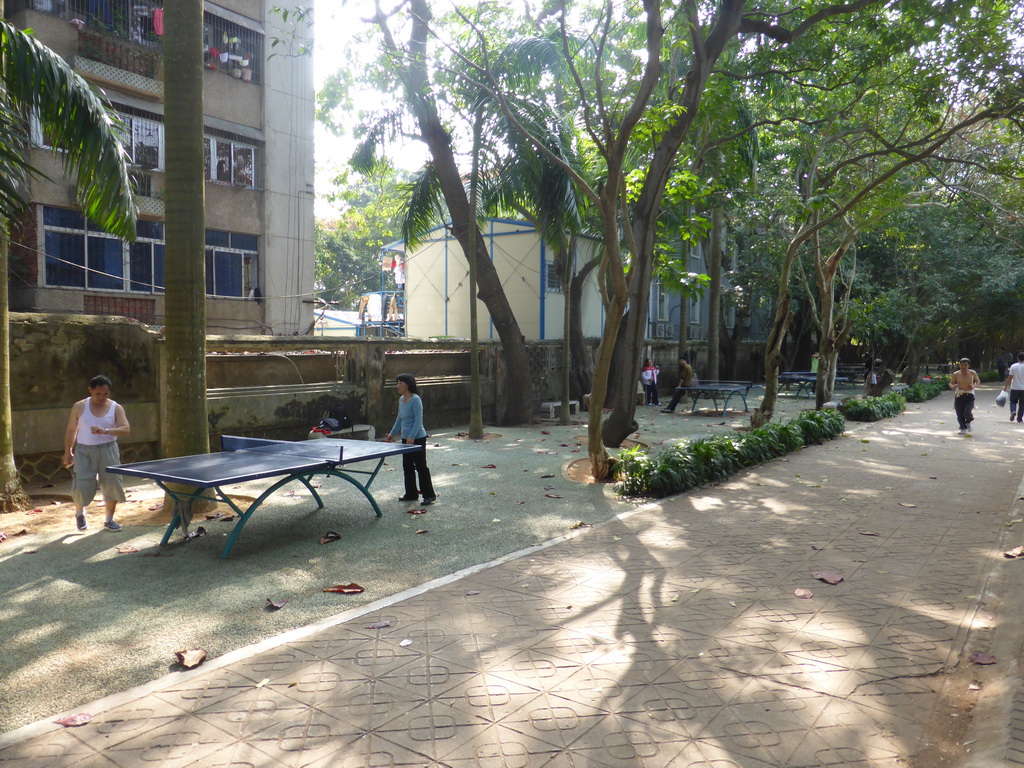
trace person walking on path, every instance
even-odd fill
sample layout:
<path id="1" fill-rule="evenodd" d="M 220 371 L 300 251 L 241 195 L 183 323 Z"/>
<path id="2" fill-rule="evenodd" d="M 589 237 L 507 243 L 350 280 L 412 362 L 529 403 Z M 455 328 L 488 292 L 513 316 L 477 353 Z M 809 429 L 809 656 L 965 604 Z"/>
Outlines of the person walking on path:
<path id="1" fill-rule="evenodd" d="M 1001 380 L 1006 378 L 1008 374 L 1008 369 L 1013 363 L 1013 355 L 1003 348 L 996 359 L 999 378 Z"/>
<path id="2" fill-rule="evenodd" d="M 416 501 L 422 493 L 422 503 L 427 506 L 437 500 L 432 483 L 431 474 L 426 462 L 425 448 L 427 435 L 423 423 L 423 406 L 414 376 L 410 374 L 399 374 L 396 378 L 396 388 L 400 396 L 396 421 L 390 432 L 385 438 L 385 442 L 393 442 L 397 435 L 403 443 L 420 445 L 423 450 L 403 454 L 403 464 L 405 492 L 399 501 Z M 417 476 L 420 484 L 417 491 Z"/>
<path id="3" fill-rule="evenodd" d="M 965 357 L 960 360 L 959 369 L 953 374 L 948 386 L 955 391 L 954 406 L 960 429 L 958 433 L 965 435 L 971 432 L 971 423 L 973 419 L 973 409 L 975 401 L 974 388 L 980 384 L 980 379 L 976 371 L 970 369 L 970 359 Z"/>
<path id="4" fill-rule="evenodd" d="M 649 358 L 644 360 L 644 365 L 641 371 L 641 380 L 644 386 L 646 406 L 655 406 L 660 405 L 658 386 L 658 378 L 660 370 Z"/>
<path id="5" fill-rule="evenodd" d="M 679 380 L 670 403 L 667 408 L 661 410 L 664 413 L 674 412 L 676 407 L 687 390 L 684 388 L 691 386 L 694 381 L 694 371 L 686 356 L 679 357 Z"/>
<path id="6" fill-rule="evenodd" d="M 121 463 L 117 438 L 130 434 L 130 427 L 123 406 L 110 399 L 111 381 L 107 376 L 97 375 L 88 384 L 89 397 L 75 403 L 72 407 L 66 431 L 63 467 L 73 467 L 72 497 L 75 508 L 76 527 L 81 531 L 89 529 L 85 509 L 94 499 L 98 484 L 102 492 L 106 508 L 105 529 L 118 532 L 122 527 L 113 520 L 117 503 L 125 501 L 122 476 L 107 473 L 106 467 Z"/>
<path id="7" fill-rule="evenodd" d="M 1009 390 L 1010 423 L 1015 420 L 1019 423 L 1024 422 L 1024 352 L 1017 352 L 1017 362 L 1010 366 L 1003 390 Z"/>

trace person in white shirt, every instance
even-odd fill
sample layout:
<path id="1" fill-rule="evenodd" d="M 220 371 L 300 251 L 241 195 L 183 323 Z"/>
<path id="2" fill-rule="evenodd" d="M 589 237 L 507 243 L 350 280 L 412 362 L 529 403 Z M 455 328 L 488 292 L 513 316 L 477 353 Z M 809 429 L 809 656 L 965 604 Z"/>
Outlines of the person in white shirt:
<path id="1" fill-rule="evenodd" d="M 1017 352 L 1017 362 L 1010 366 L 1007 378 L 1004 385 L 1004 389 L 1009 391 L 1010 422 L 1015 420 L 1020 424 L 1024 419 L 1024 352 Z"/>
<path id="2" fill-rule="evenodd" d="M 66 431 L 63 463 L 64 467 L 73 467 L 72 498 L 75 506 L 76 526 L 81 531 L 89 529 L 84 509 L 94 500 L 98 484 L 102 491 L 106 509 L 105 530 L 120 531 L 122 527 L 113 520 L 117 503 L 126 501 L 121 476 L 107 473 L 106 467 L 120 463 L 120 458 L 117 437 L 130 434 L 130 427 L 123 406 L 110 399 L 111 380 L 101 375 L 93 378 L 89 384 L 89 397 L 73 404 Z"/>

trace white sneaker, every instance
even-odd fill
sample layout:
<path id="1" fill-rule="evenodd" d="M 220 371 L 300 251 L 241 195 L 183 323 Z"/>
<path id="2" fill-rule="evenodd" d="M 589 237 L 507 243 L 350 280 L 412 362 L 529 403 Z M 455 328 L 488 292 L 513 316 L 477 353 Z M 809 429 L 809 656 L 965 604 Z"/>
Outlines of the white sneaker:
<path id="1" fill-rule="evenodd" d="M 959 429 L 959 435 L 965 435 L 968 433 L 967 430 L 968 429 L 963 428 Z"/>
<path id="2" fill-rule="evenodd" d="M 970 433 L 972 432 L 972 425 L 969 423 L 966 429 L 967 429 L 967 432 Z"/>

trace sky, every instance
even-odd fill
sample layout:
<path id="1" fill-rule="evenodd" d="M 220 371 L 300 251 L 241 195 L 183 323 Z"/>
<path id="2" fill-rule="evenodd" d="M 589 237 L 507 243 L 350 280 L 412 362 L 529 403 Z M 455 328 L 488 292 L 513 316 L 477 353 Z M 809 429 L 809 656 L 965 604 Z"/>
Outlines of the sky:
<path id="1" fill-rule="evenodd" d="M 318 3 L 314 31 L 314 82 L 318 91 L 331 74 L 348 63 L 348 49 L 358 35 L 366 32 L 370 26 L 363 19 L 372 13 L 373 3 L 366 0 L 349 0 L 344 3 Z M 315 213 L 318 218 L 328 218 L 337 215 L 337 208 L 323 198 L 332 187 L 330 181 L 337 169 L 344 166 L 353 152 L 357 142 L 351 133 L 343 137 L 334 136 L 318 123 L 315 127 L 316 193 Z M 422 146 L 413 141 L 410 146 L 396 153 L 395 161 L 402 167 L 413 170 L 421 166 L 424 158 Z M 379 94 L 350 93 L 357 109 L 373 109 L 379 102 Z M 374 47 L 362 44 L 353 52 L 356 56 L 370 58 L 374 53 Z M 354 130 L 358 122 L 356 114 L 345 122 Z"/>

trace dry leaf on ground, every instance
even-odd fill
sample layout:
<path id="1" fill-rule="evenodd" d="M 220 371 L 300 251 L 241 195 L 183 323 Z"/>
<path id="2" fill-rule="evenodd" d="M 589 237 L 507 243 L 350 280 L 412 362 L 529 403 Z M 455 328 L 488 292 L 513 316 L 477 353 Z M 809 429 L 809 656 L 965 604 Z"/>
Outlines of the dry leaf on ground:
<path id="1" fill-rule="evenodd" d="M 180 664 L 187 669 L 191 669 L 196 667 L 202 663 L 206 658 L 207 654 L 206 650 L 202 649 L 191 649 L 189 650 L 175 652 L 174 656 L 178 662 Z"/>
<path id="2" fill-rule="evenodd" d="M 76 713 L 78 714 L 68 715 L 53 721 L 57 724 L 67 727 L 78 727 L 86 724 L 92 721 L 93 717 L 91 714 L 85 713 Z"/>
<path id="3" fill-rule="evenodd" d="M 328 531 L 323 534 L 323 536 L 318 540 L 321 545 L 335 541 L 340 540 L 341 536 L 342 535 L 334 531 Z"/>
<path id="4" fill-rule="evenodd" d="M 843 576 L 833 571 L 823 570 L 818 570 L 811 573 L 812 577 L 826 583 L 834 585 L 839 583 L 845 580 Z"/>
<path id="5" fill-rule="evenodd" d="M 1014 559 L 1024 554 L 1024 546 L 1017 546 L 1003 553 L 1005 558 Z"/>
<path id="6" fill-rule="evenodd" d="M 809 599 L 813 597 L 813 592 L 810 590 L 802 588 L 798 588 L 794 590 L 794 594 L 797 598 L 804 599 Z"/>
<path id="7" fill-rule="evenodd" d="M 358 594 L 364 592 L 364 588 L 354 582 L 349 584 L 341 584 L 322 589 L 323 592 L 345 594 Z"/>
<path id="8" fill-rule="evenodd" d="M 279 600 L 274 600 L 270 598 L 266 599 L 268 609 L 277 610 L 282 608 L 286 605 L 288 601 L 287 599 Z"/>
<path id="9" fill-rule="evenodd" d="M 976 651 L 970 654 L 968 658 L 973 663 L 979 665 L 988 665 L 995 664 L 997 660 L 993 654 L 984 653 Z"/>

